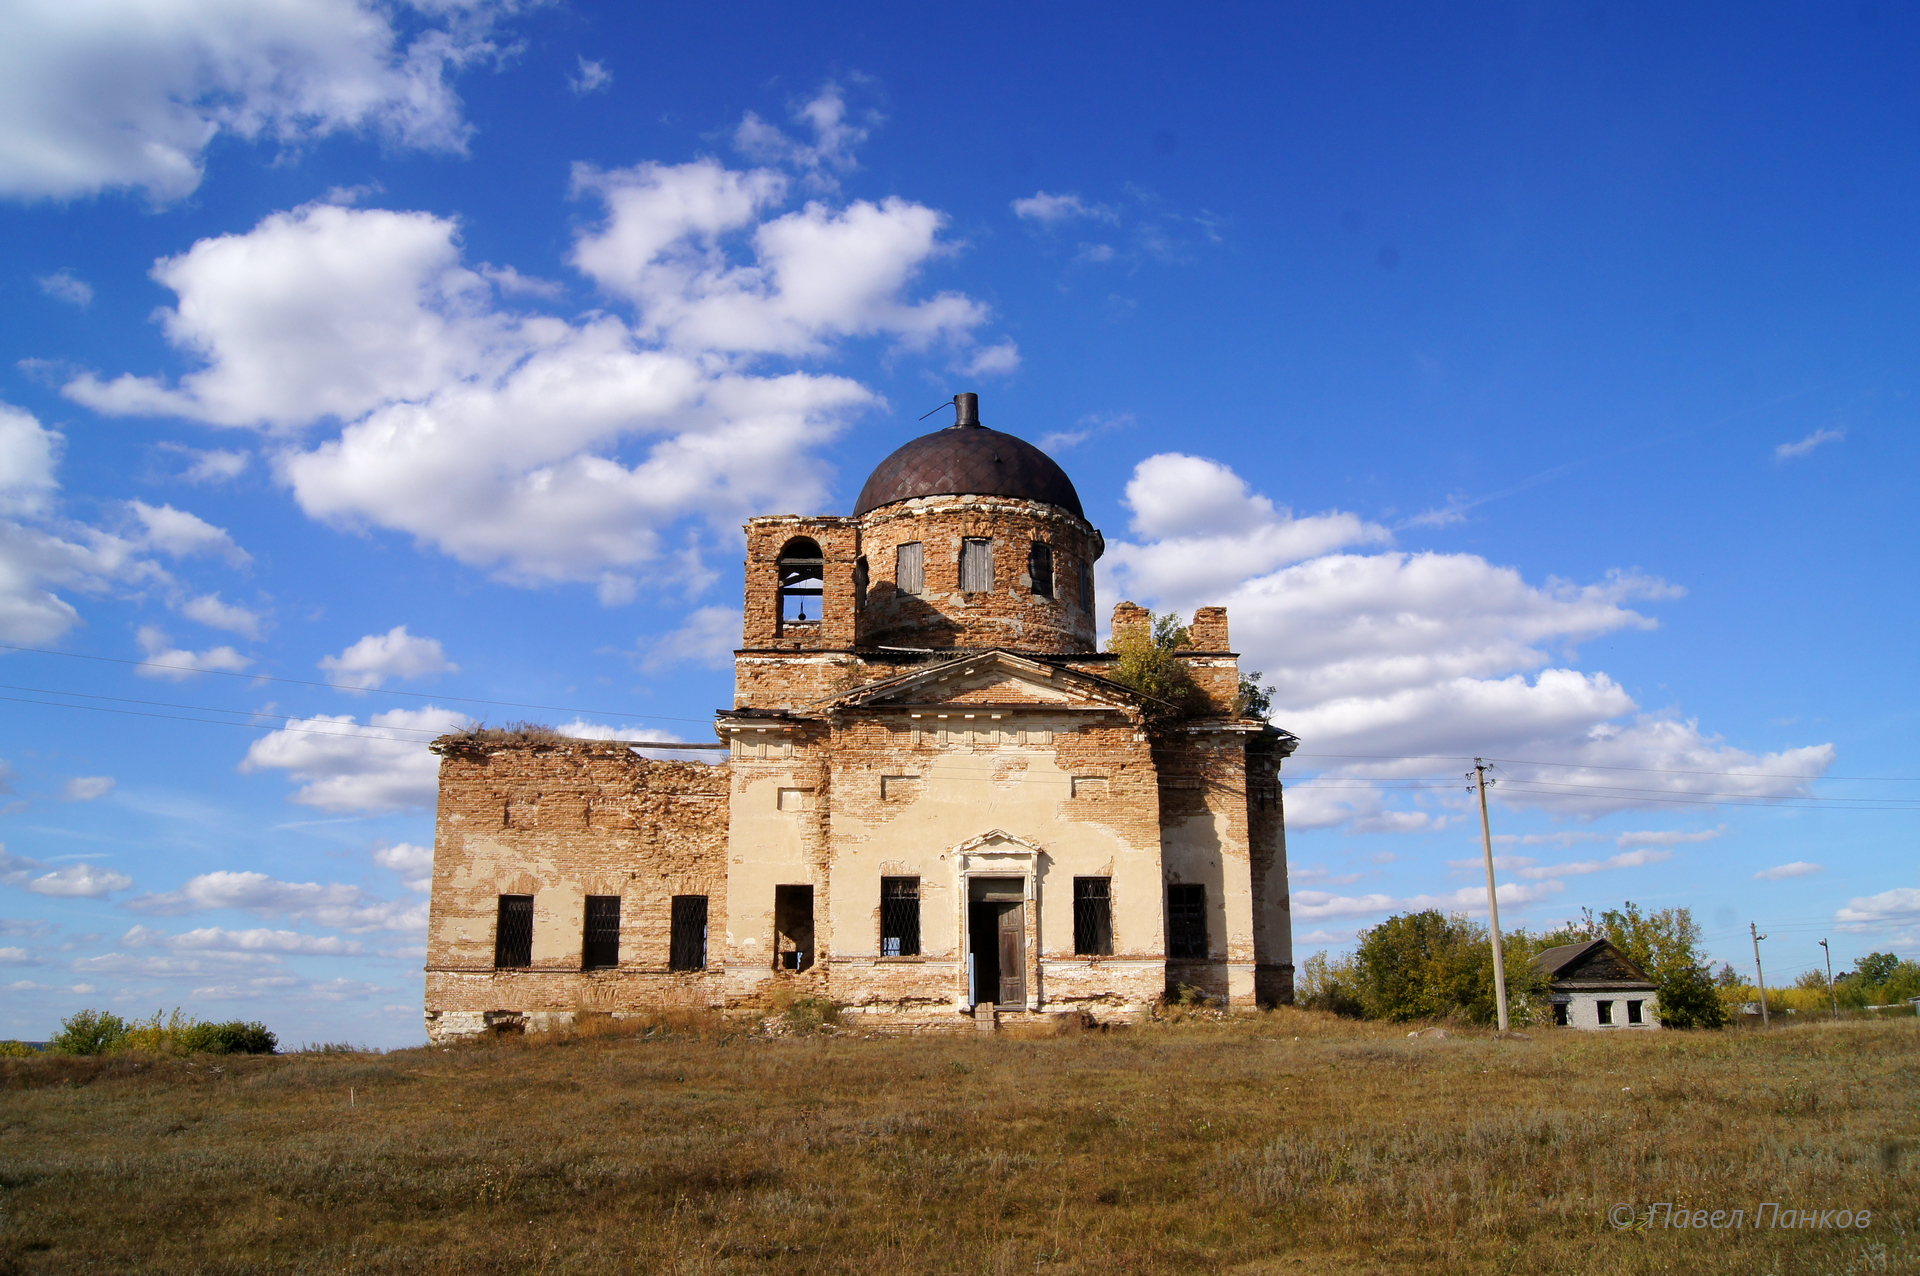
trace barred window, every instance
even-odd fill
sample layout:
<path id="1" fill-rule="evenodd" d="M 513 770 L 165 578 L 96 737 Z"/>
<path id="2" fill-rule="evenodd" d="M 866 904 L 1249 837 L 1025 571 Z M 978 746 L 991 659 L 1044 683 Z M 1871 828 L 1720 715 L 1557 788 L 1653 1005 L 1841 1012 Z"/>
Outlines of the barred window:
<path id="1" fill-rule="evenodd" d="M 923 543 L 909 542 L 897 546 L 895 582 L 897 591 L 904 594 L 917 595 L 924 593 L 925 588 Z"/>
<path id="2" fill-rule="evenodd" d="M 585 903 L 585 917 L 583 951 L 583 968 L 591 970 L 618 967 L 619 961 L 621 898 L 617 896 L 587 896 Z"/>
<path id="3" fill-rule="evenodd" d="M 1075 953 L 1081 955 L 1112 955 L 1113 949 L 1110 877 L 1075 877 L 1074 882 L 1074 923 Z"/>
<path id="4" fill-rule="evenodd" d="M 1195 884 L 1171 884 L 1167 889 L 1168 957 L 1178 959 L 1205 959 L 1208 955 L 1208 943 L 1204 885 Z"/>
<path id="5" fill-rule="evenodd" d="M 994 577 L 992 541 L 986 538 L 967 538 L 963 541 L 960 562 L 960 587 L 963 592 L 991 592 L 994 587 Z"/>
<path id="6" fill-rule="evenodd" d="M 677 895 L 672 897 L 671 910 L 670 969 L 676 971 L 694 971 L 706 968 L 708 897 L 699 895 Z"/>
<path id="7" fill-rule="evenodd" d="M 1029 571 L 1032 594 L 1050 599 L 1054 597 L 1054 575 L 1053 552 L 1049 544 L 1034 541 L 1030 546 Z"/>
<path id="8" fill-rule="evenodd" d="M 881 955 L 891 957 L 920 955 L 920 881 L 919 877 L 883 877 L 881 907 Z"/>
<path id="9" fill-rule="evenodd" d="M 533 895 L 500 895 L 498 901 L 495 964 L 496 968 L 521 968 L 530 966 L 533 924 Z"/>

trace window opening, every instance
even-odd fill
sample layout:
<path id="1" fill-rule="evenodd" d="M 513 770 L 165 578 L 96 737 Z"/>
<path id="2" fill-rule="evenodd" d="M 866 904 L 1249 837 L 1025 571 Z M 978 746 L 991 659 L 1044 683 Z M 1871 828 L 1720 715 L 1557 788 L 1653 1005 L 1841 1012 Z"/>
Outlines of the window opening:
<path id="1" fill-rule="evenodd" d="M 533 895 L 500 895 L 498 901 L 495 964 L 496 968 L 522 968 L 530 966 L 533 924 Z"/>
<path id="2" fill-rule="evenodd" d="M 1643 1012 L 1643 1002 L 1638 1000 L 1628 1000 L 1627 1007 L 1628 1024 L 1637 1025 L 1644 1023 Z"/>
<path id="3" fill-rule="evenodd" d="M 708 897 L 703 895 L 675 895 L 671 903 L 670 969 L 676 971 L 691 971 L 705 969 L 706 963 L 708 912 Z"/>
<path id="4" fill-rule="evenodd" d="M 1569 1007 L 1567 1003 L 1554 1003 L 1552 1008 L 1553 1014 L 1553 1022 L 1555 1026 L 1564 1027 L 1569 1026 Z"/>
<path id="5" fill-rule="evenodd" d="M 921 542 L 906 542 L 897 547 L 895 584 L 898 592 L 910 595 L 921 595 L 925 589 L 924 566 L 924 548 Z"/>
<path id="6" fill-rule="evenodd" d="M 782 630 L 798 625 L 817 626 L 823 614 L 824 580 L 824 558 L 818 542 L 809 537 L 795 537 L 781 548 L 777 562 L 779 616 Z"/>
<path id="7" fill-rule="evenodd" d="M 587 896 L 585 903 L 585 915 L 583 945 L 583 968 L 589 970 L 618 967 L 619 957 L 621 898 L 617 896 Z"/>
<path id="8" fill-rule="evenodd" d="M 801 971 L 809 969 L 814 962 L 814 888 L 810 885 L 777 885 L 775 889 L 775 964 L 778 969 Z"/>
<path id="9" fill-rule="evenodd" d="M 883 877 L 881 907 L 881 955 L 891 957 L 919 955 L 921 950 L 920 881 L 919 877 Z"/>
<path id="10" fill-rule="evenodd" d="M 1204 885 L 1196 884 L 1169 884 L 1167 893 L 1168 957 L 1176 959 L 1205 959 L 1208 955 L 1208 943 Z"/>
<path id="11" fill-rule="evenodd" d="M 1079 579 L 1080 599 L 1082 607 L 1091 614 L 1094 610 L 1095 604 L 1092 574 L 1089 566 L 1086 562 L 1082 562 L 1079 567 Z"/>
<path id="12" fill-rule="evenodd" d="M 967 538 L 963 540 L 960 562 L 960 587 L 963 592 L 992 592 L 994 584 L 992 541 L 986 538 Z"/>
<path id="13" fill-rule="evenodd" d="M 1036 596 L 1052 599 L 1054 595 L 1054 577 L 1053 552 L 1050 545 L 1042 542 L 1033 542 L 1030 547 L 1029 562 L 1029 572 L 1032 593 Z"/>
<path id="14" fill-rule="evenodd" d="M 870 571 L 867 558 L 863 555 L 857 558 L 853 575 L 856 610 L 863 610 L 866 605 L 870 578 Z"/>
<path id="15" fill-rule="evenodd" d="M 1075 877 L 1074 882 L 1074 921 L 1075 953 L 1081 955 L 1112 955 L 1113 949 L 1110 877 Z"/>
<path id="16" fill-rule="evenodd" d="M 1598 1022 L 1603 1025 L 1610 1025 L 1614 1024 L 1613 1011 L 1614 1002 L 1610 1000 L 1601 1000 L 1596 1002 L 1598 1014 Z"/>

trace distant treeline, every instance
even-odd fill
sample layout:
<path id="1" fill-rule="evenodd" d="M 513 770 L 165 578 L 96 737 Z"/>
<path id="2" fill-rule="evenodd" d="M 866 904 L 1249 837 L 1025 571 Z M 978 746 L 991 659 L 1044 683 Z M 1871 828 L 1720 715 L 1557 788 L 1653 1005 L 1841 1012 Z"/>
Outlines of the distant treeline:
<path id="1" fill-rule="evenodd" d="M 1298 1004 L 1350 1016 L 1384 1020 L 1451 1019 L 1483 1024 L 1496 1021 L 1496 999 L 1490 938 L 1487 927 L 1466 917 L 1429 910 L 1395 916 L 1361 934 L 1353 955 L 1331 960 L 1324 951 L 1305 962 L 1295 985 Z M 1535 935 L 1521 928 L 1502 934 L 1510 1022 L 1518 1028 L 1550 1022 L 1550 981 L 1532 966 L 1532 959 L 1546 949 L 1601 938 L 1609 939 L 1656 983 L 1659 1022 L 1672 1028 L 1719 1028 L 1729 1022 L 1729 1012 L 1700 949 L 1700 930 L 1686 907 L 1647 912 L 1629 901 L 1622 909 L 1592 914 Z"/>
<path id="2" fill-rule="evenodd" d="M 277 1050 L 277 1036 L 258 1021 L 201 1022 L 176 1010 L 164 1020 L 158 1010 L 150 1019 L 129 1021 L 109 1012 L 83 1010 L 61 1022 L 61 1031 L 46 1046 L 47 1053 L 74 1055 L 98 1055 L 128 1051 L 139 1051 L 155 1055 L 216 1054 L 274 1054 Z M 36 1053 L 33 1048 L 19 1041 L 0 1042 L 0 1057 L 20 1057 Z"/>

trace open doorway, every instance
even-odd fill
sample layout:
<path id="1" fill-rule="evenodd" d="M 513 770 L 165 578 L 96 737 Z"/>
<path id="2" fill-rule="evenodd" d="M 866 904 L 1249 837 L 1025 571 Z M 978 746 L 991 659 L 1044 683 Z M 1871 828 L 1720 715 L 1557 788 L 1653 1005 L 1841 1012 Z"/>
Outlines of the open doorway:
<path id="1" fill-rule="evenodd" d="M 1005 1009 L 1020 1009 L 1025 1007 L 1025 919 L 1024 880 L 1020 878 L 972 878 L 969 883 L 968 924 L 970 983 L 970 1004 L 993 1003 Z"/>

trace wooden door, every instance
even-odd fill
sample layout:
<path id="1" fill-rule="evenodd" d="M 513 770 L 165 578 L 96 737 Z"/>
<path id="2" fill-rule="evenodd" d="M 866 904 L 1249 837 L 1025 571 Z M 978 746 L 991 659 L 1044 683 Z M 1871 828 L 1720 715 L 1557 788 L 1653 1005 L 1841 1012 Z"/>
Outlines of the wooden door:
<path id="1" fill-rule="evenodd" d="M 1025 998 L 1024 925 L 1024 904 L 1017 902 L 1000 904 L 998 953 L 999 959 L 999 1004 L 1003 1006 L 1024 1006 Z"/>

